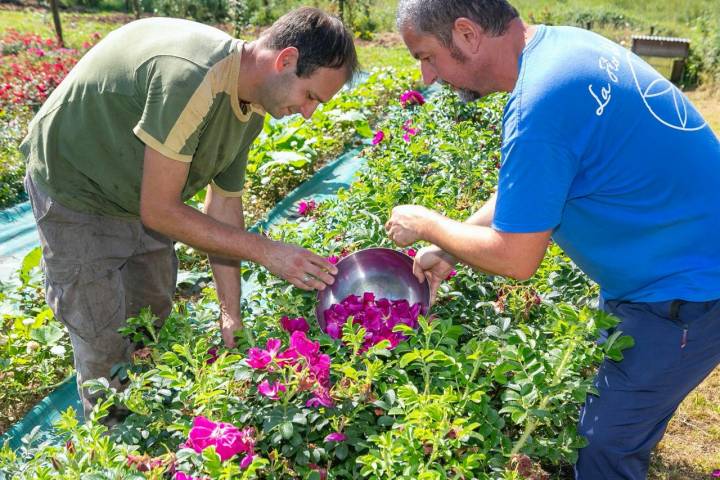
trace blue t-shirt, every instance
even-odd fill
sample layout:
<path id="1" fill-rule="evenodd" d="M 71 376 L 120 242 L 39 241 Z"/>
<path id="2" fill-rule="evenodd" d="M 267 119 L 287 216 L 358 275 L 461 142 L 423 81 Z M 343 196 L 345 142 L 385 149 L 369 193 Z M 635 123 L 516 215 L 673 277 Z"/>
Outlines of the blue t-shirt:
<path id="1" fill-rule="evenodd" d="M 502 159 L 493 227 L 499 231 L 521 233 L 553 230 L 553 238 L 583 271 L 600 285 L 603 298 L 650 302 L 677 299 L 704 301 L 720 298 L 720 142 L 690 101 L 675 87 L 640 58 L 616 44 L 596 34 L 577 28 L 539 26 L 521 55 L 518 81 L 504 112 Z"/>

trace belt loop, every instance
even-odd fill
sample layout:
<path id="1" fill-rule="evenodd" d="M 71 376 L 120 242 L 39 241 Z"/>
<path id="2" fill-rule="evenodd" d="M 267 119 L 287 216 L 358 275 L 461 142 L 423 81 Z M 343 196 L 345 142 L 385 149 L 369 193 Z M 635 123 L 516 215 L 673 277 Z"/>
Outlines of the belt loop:
<path id="1" fill-rule="evenodd" d="M 680 306 L 684 303 L 682 300 L 676 299 L 671 302 L 669 311 L 669 315 L 672 320 L 676 320 L 679 318 L 679 314 Z"/>
<path id="2" fill-rule="evenodd" d="M 679 311 L 681 306 L 687 302 L 682 300 L 676 299 L 671 302 L 669 310 L 669 315 L 671 320 L 678 324 L 682 326 L 683 329 L 682 334 L 680 348 L 683 349 L 687 346 L 688 338 L 688 326 L 686 323 L 682 323 L 679 319 Z"/>

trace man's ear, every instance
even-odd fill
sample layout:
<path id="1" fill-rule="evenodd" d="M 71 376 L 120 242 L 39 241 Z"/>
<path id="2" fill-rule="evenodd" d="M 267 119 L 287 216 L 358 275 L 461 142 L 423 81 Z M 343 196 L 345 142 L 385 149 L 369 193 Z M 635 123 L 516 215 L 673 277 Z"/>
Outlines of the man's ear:
<path id="1" fill-rule="evenodd" d="M 464 53 L 468 54 L 477 53 L 485 36 L 484 31 L 478 24 L 469 19 L 464 17 L 461 17 L 456 19 L 453 26 L 452 35 L 454 44 Z"/>
<path id="2" fill-rule="evenodd" d="M 287 47 L 279 52 L 276 58 L 274 63 L 274 67 L 277 72 L 282 72 L 289 68 L 291 72 L 295 72 L 296 70 L 299 54 L 298 48 L 292 47 Z"/>

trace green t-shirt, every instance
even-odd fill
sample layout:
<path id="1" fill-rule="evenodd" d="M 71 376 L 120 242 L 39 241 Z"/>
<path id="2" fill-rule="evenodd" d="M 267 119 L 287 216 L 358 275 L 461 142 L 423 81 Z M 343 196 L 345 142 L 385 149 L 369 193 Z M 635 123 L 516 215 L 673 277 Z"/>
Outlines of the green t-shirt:
<path id="1" fill-rule="evenodd" d="M 190 162 L 189 174 L 182 193 L 184 201 L 212 182 L 221 194 L 238 197 L 243 189 L 248 150 L 262 128 L 265 114 L 260 107 L 239 103 L 237 84 L 241 69 L 242 42 L 212 27 L 184 20 L 164 18 L 153 18 L 132 22 L 111 33 L 87 53 L 47 100 L 29 126 L 29 132 L 21 147 L 28 162 L 28 170 L 36 184 L 58 202 L 69 208 L 84 212 L 130 217 L 138 217 L 145 145 L 176 161 Z"/>

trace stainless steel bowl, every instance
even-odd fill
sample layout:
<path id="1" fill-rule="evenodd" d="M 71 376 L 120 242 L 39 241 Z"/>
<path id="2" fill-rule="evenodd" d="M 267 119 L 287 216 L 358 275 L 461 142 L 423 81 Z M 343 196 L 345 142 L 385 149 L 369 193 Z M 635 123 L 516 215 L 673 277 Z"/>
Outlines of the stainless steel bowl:
<path id="1" fill-rule="evenodd" d="M 390 300 L 408 300 L 409 304 L 421 303 L 421 314 L 426 315 L 429 308 L 430 295 L 428 281 L 420 283 L 412 272 L 413 259 L 404 253 L 389 248 L 370 248 L 355 252 L 340 260 L 336 265 L 338 272 L 332 285 L 323 290 L 318 292 L 317 298 L 316 315 L 321 329 L 325 329 L 324 312 L 334 304 L 338 304 L 351 294 L 361 296 L 366 292 L 373 292 L 377 298 L 386 298 Z"/>

